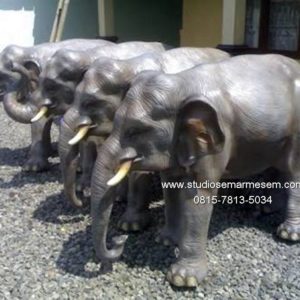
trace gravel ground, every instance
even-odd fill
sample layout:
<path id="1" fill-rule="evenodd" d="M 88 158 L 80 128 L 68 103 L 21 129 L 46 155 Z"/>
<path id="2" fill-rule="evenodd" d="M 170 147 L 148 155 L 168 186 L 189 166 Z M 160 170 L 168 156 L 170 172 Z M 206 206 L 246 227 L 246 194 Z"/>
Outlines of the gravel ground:
<path id="1" fill-rule="evenodd" d="M 148 230 L 140 234 L 130 234 L 121 262 L 115 263 L 112 274 L 99 275 L 99 265 L 96 261 L 90 237 L 90 221 L 88 209 L 81 211 L 73 209 L 63 200 L 59 168 L 57 158 L 52 159 L 53 166 L 49 172 L 38 174 L 23 173 L 20 167 L 25 160 L 30 138 L 29 126 L 15 123 L 6 116 L 1 106 L 0 111 L 0 189 L 1 193 L 0 212 L 0 299 L 193 299 L 300 299 L 300 244 L 285 243 L 277 239 L 274 234 L 277 226 L 283 219 L 282 212 L 254 219 L 253 210 L 231 205 L 216 206 L 211 223 L 207 252 L 209 261 L 209 274 L 202 284 L 195 290 L 173 288 L 165 279 L 165 274 L 170 264 L 175 259 L 174 248 L 157 245 L 154 241 L 157 232 L 163 221 L 163 208 L 158 205 L 152 209 L 153 217 L 156 221 Z M 124 203 L 118 203 L 114 211 L 114 220 L 112 228 L 112 235 L 116 230 L 116 222 L 124 208 Z M 57 128 L 53 135 L 57 136 Z"/>

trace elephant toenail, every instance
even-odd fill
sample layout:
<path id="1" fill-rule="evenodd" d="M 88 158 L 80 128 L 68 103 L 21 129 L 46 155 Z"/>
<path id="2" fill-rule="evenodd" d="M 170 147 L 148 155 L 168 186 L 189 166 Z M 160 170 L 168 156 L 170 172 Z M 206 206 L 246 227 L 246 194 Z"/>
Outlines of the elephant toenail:
<path id="1" fill-rule="evenodd" d="M 178 275 L 176 275 L 173 277 L 173 281 L 172 281 L 174 285 L 180 287 L 184 286 L 184 281 L 182 277 Z"/>
<path id="2" fill-rule="evenodd" d="M 294 232 L 294 234 L 293 232 L 290 236 L 290 239 L 293 241 L 298 241 L 299 239 L 299 234 Z"/>
<path id="3" fill-rule="evenodd" d="M 190 287 L 196 287 L 198 285 L 198 281 L 197 280 L 194 276 L 191 276 L 187 278 L 186 283 L 187 281 L 187 286 Z"/>
<path id="4" fill-rule="evenodd" d="M 140 227 L 138 223 L 136 222 L 135 221 L 132 225 L 132 230 L 135 231 L 139 231 L 140 229 Z"/>
<path id="5" fill-rule="evenodd" d="M 128 223 L 125 222 L 121 224 L 121 229 L 124 231 L 128 231 L 129 225 L 128 227 Z"/>
<path id="6" fill-rule="evenodd" d="M 172 282 L 172 275 L 171 271 L 168 271 L 166 276 L 168 281 L 171 282 Z"/>
<path id="7" fill-rule="evenodd" d="M 284 239 L 288 239 L 288 232 L 286 230 L 282 230 L 280 233 L 280 237 Z"/>

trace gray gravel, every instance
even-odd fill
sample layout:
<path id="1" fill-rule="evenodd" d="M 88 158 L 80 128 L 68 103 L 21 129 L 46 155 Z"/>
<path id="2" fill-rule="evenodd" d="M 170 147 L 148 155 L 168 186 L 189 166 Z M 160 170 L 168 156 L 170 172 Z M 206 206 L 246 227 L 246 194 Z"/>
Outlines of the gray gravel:
<path id="1" fill-rule="evenodd" d="M 277 239 L 274 234 L 277 225 L 282 221 L 283 215 L 279 213 L 254 219 L 252 210 L 236 206 L 217 206 L 214 212 L 208 241 L 209 275 L 198 288 L 193 290 L 173 288 L 165 279 L 165 274 L 171 262 L 175 259 L 173 248 L 155 244 L 154 240 L 157 232 L 163 221 L 163 208 L 159 206 L 152 209 L 153 218 L 157 221 L 144 233 L 130 235 L 121 262 L 115 263 L 113 273 L 103 275 L 99 275 L 99 265 L 96 261 L 90 237 L 90 221 L 88 210 L 80 211 L 73 209 L 65 202 L 61 193 L 62 188 L 57 157 L 52 160 L 53 166 L 49 172 L 38 174 L 22 173 L 20 167 L 25 160 L 28 149 L 30 133 L 29 126 L 15 123 L 6 116 L 1 106 L 0 111 L 0 190 L 1 194 L 0 211 L 0 299 L 193 299 L 300 299 L 300 244 L 285 243 Z M 114 211 L 114 219 L 111 234 L 116 233 L 116 222 L 124 208 L 124 203 L 119 203 Z M 57 128 L 53 135 L 57 136 Z"/>

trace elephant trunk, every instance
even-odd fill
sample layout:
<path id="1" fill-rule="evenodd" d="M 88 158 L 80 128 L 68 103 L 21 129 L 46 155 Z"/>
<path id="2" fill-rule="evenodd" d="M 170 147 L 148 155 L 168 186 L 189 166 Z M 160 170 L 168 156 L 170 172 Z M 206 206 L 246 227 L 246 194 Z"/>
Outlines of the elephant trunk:
<path id="1" fill-rule="evenodd" d="M 14 91 L 16 92 L 11 92 L 4 95 L 3 98 L 3 102 L 4 108 L 7 114 L 14 120 L 18 122 L 27 124 L 31 123 L 31 119 L 34 117 L 35 113 L 34 109 L 27 103 L 28 104 L 23 104 L 18 101 L 18 92 Z"/>
<path id="2" fill-rule="evenodd" d="M 108 265 L 110 266 L 111 261 L 118 259 L 122 255 L 127 236 L 128 235 L 124 235 L 113 238 L 114 246 L 110 249 L 107 248 L 107 231 L 114 200 L 116 196 L 116 188 L 107 186 L 107 181 L 113 176 L 116 159 L 120 149 L 119 143 L 112 135 L 102 147 L 98 155 L 94 169 L 92 180 L 91 216 L 92 218 L 92 233 L 93 241 L 97 257 L 102 261 L 102 269 Z"/>
<path id="3" fill-rule="evenodd" d="M 83 205 L 82 201 L 77 197 L 76 192 L 76 174 L 78 161 L 79 147 L 78 145 L 69 145 L 68 142 L 74 135 L 74 130 L 72 129 L 76 119 L 77 119 L 78 115 L 77 111 L 71 108 L 64 116 L 64 117 L 61 121 L 59 140 L 59 154 L 61 162 L 61 166 L 64 188 L 64 192 L 67 199 L 70 203 L 76 207 L 82 207 Z"/>

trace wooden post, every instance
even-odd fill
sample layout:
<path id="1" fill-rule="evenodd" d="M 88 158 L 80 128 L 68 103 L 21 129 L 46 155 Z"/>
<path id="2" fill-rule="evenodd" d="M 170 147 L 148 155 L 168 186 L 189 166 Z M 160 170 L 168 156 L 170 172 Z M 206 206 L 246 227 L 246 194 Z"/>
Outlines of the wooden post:
<path id="1" fill-rule="evenodd" d="M 57 34 L 57 29 L 59 21 L 61 17 L 61 13 L 64 2 L 64 0 L 59 0 L 58 4 L 54 21 L 52 28 L 52 29 L 49 42 L 54 42 Z"/>
<path id="2" fill-rule="evenodd" d="M 244 44 L 245 19 L 246 17 L 246 0 L 223 0 L 223 12 L 222 43 L 226 45 L 240 45 Z"/>
<path id="3" fill-rule="evenodd" d="M 113 36 L 114 34 L 114 21 L 113 4 L 113 0 L 98 0 L 98 14 L 99 34 L 101 36 Z"/>
<path id="4" fill-rule="evenodd" d="M 61 40 L 62 35 L 66 18 L 70 0 L 59 0 L 59 1 L 54 22 L 50 38 L 50 42 L 56 42 Z"/>
<path id="5" fill-rule="evenodd" d="M 65 0 L 63 6 L 61 14 L 61 17 L 58 24 L 57 33 L 55 38 L 55 42 L 60 41 L 62 36 L 65 22 L 69 5 L 70 1 L 71 0 Z"/>

